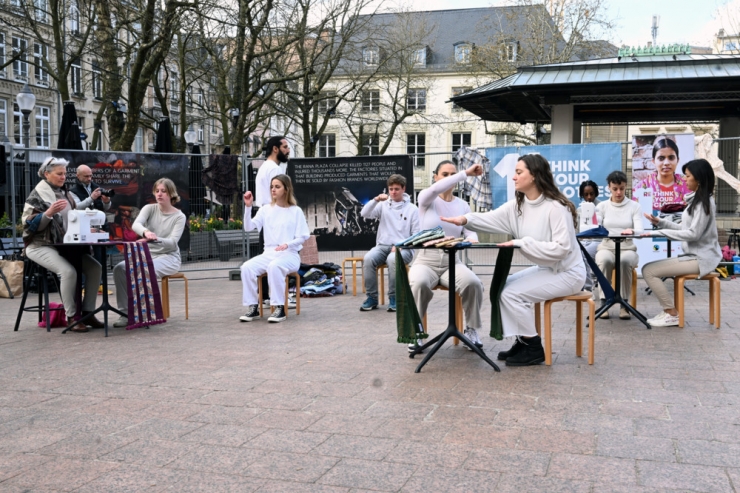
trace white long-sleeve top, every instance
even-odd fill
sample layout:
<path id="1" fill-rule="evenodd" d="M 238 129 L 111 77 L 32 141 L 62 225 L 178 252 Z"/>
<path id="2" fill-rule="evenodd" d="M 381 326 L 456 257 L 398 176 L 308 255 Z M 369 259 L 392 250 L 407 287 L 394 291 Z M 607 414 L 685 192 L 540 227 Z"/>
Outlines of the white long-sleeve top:
<path id="1" fill-rule="evenodd" d="M 430 229 L 441 225 L 446 236 L 461 237 L 471 240 L 478 241 L 477 233 L 468 228 L 441 221 L 439 217 L 454 217 L 470 213 L 470 208 L 468 203 L 456 197 L 449 203 L 438 196 L 451 188 L 456 184 L 465 180 L 467 176 L 464 170 L 454 175 L 449 176 L 438 181 L 418 194 L 418 204 L 421 230 Z"/>
<path id="2" fill-rule="evenodd" d="M 310 236 L 307 222 L 303 211 L 297 206 L 281 207 L 275 204 L 268 204 L 259 208 L 255 217 L 251 218 L 251 207 L 245 207 L 244 218 L 244 229 L 248 232 L 255 229 L 264 231 L 265 250 L 274 250 L 278 245 L 287 244 L 290 251 L 297 253 L 302 249 L 302 245 Z"/>
<path id="3" fill-rule="evenodd" d="M 157 204 L 147 204 L 141 210 L 132 226 L 132 230 L 143 237 L 145 231 L 149 230 L 157 235 L 158 243 L 148 243 L 150 252 L 153 258 L 162 255 L 174 255 L 180 257 L 178 243 L 183 233 L 187 221 L 183 212 L 179 210 L 168 214 L 163 213 Z"/>
<path id="4" fill-rule="evenodd" d="M 619 236 L 624 229 L 633 229 L 635 234 L 641 234 L 644 230 L 642 220 L 642 212 L 638 202 L 629 199 L 625 197 L 621 202 L 617 203 L 610 200 L 601 202 L 597 205 L 596 210 L 597 222 L 608 230 L 610 235 Z M 615 250 L 614 241 L 607 238 L 601 242 L 599 249 L 604 249 Z M 627 239 L 621 246 L 621 250 L 636 250 L 636 247 L 631 239 Z"/>
<path id="5" fill-rule="evenodd" d="M 525 197 L 519 214 L 515 200 L 509 201 L 493 211 L 482 213 L 465 213 L 468 228 L 475 231 L 511 234 L 514 238 L 514 245 L 520 247 L 523 255 L 538 266 L 552 269 L 556 274 L 583 265 L 582 255 L 576 240 L 573 217 L 568 208 L 558 202 L 541 196 L 531 201 Z"/>
<path id="6" fill-rule="evenodd" d="M 420 231 L 420 225 L 418 209 L 415 205 L 411 203 L 409 195 L 404 193 L 402 201 L 396 202 L 389 199 L 381 202 L 371 199 L 363 208 L 361 212 L 361 216 L 368 219 L 376 219 L 379 221 L 376 239 L 378 245 L 393 245 L 403 240 Z"/>
<path id="7" fill-rule="evenodd" d="M 255 196 L 254 203 L 258 208 L 271 203 L 270 185 L 273 178 L 282 172 L 279 164 L 274 161 L 268 159 L 263 162 L 258 171 L 255 181 Z"/>

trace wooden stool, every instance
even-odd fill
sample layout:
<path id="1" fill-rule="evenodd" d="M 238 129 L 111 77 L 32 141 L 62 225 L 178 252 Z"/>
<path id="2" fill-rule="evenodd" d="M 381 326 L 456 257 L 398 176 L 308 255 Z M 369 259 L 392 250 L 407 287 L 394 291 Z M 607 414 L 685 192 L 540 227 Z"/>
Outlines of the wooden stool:
<path id="1" fill-rule="evenodd" d="M 296 284 L 296 315 L 300 315 L 300 276 L 297 272 L 286 275 L 285 284 L 285 301 L 284 312 L 287 319 L 289 310 L 288 308 L 289 298 L 289 281 L 290 277 L 294 277 Z M 263 302 L 262 279 L 268 274 L 261 274 L 258 278 L 258 302 L 260 317 L 263 317 Z"/>
<path id="2" fill-rule="evenodd" d="M 345 270 L 345 267 L 348 262 L 351 262 L 352 267 L 353 285 L 353 296 L 356 296 L 356 270 L 358 262 L 362 264 L 365 258 L 362 257 L 348 257 L 343 259 L 342 264 L 342 268 L 344 279 L 344 292 L 347 293 L 347 274 Z M 360 273 L 362 277 L 362 292 L 365 293 L 364 280 L 364 275 L 361 269 Z"/>
<path id="3" fill-rule="evenodd" d="M 693 280 L 698 279 L 704 281 L 709 281 L 709 322 L 719 329 L 721 321 L 720 318 L 721 307 L 720 298 L 720 283 L 718 272 L 712 272 L 700 278 L 697 274 L 693 274 L 678 276 L 674 277 L 674 304 L 679 313 L 679 327 L 684 327 L 685 320 L 684 307 L 685 294 L 684 289 L 684 284 L 686 280 Z"/>
<path id="4" fill-rule="evenodd" d="M 582 303 L 586 301 L 589 305 L 589 347 L 588 364 L 592 366 L 594 362 L 595 312 L 595 304 L 592 298 L 592 293 L 583 290 L 582 292 L 567 296 L 552 299 L 545 302 L 544 308 L 545 364 L 549 366 L 552 364 L 552 344 L 551 327 L 552 323 L 551 304 L 562 301 L 576 301 L 576 356 L 582 357 Z M 540 324 L 540 303 L 535 303 L 535 323 L 538 335 L 541 335 Z"/>
<path id="5" fill-rule="evenodd" d="M 460 295 L 456 292 L 455 298 L 456 308 L 455 306 L 456 320 L 456 325 L 459 331 L 464 332 L 463 317 L 463 313 L 462 300 Z M 427 325 L 427 316 L 425 312 L 422 321 L 424 332 L 428 334 Z M 448 291 L 448 288 L 441 285 L 438 285 L 433 288 L 433 290 L 439 290 Z M 459 345 L 459 339 L 454 336 L 453 341 L 453 345 Z"/>
<path id="6" fill-rule="evenodd" d="M 637 272 L 636 268 L 633 268 L 632 276 L 631 291 L 629 304 L 635 309 L 637 305 L 637 295 L 636 297 L 637 289 Z M 614 268 L 612 272 L 611 282 L 612 288 L 616 290 L 616 273 Z"/>
<path id="7" fill-rule="evenodd" d="M 181 272 L 177 273 L 172 275 L 162 277 L 161 280 L 162 286 L 161 293 L 163 313 L 164 318 L 167 319 L 170 317 L 169 294 L 169 279 L 183 279 L 185 284 L 185 309 L 186 319 L 189 319 L 188 298 L 188 278 Z"/>
<path id="8" fill-rule="evenodd" d="M 384 275 L 385 269 L 388 267 L 387 264 L 381 264 L 376 270 L 376 274 L 379 279 L 379 293 L 380 305 L 385 305 L 384 293 L 385 289 L 384 282 L 385 282 Z M 409 264 L 406 264 L 406 269 L 408 273 L 409 270 Z"/>

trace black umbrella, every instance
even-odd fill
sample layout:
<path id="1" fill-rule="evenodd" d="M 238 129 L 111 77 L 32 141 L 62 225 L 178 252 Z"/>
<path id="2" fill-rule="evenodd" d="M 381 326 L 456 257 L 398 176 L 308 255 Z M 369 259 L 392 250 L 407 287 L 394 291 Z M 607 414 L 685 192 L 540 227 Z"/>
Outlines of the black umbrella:
<path id="1" fill-rule="evenodd" d="M 81 150 L 83 149 L 80 137 L 79 127 L 77 121 L 77 114 L 73 101 L 65 101 L 63 108 L 62 122 L 60 127 L 57 148 L 62 149 Z M 76 133 L 70 137 L 70 132 L 72 129 L 73 124 L 78 127 Z"/>
<path id="2" fill-rule="evenodd" d="M 156 136 L 155 148 L 155 152 L 160 153 L 173 153 L 173 147 L 170 126 L 170 122 L 169 118 L 164 118 L 159 124 Z"/>

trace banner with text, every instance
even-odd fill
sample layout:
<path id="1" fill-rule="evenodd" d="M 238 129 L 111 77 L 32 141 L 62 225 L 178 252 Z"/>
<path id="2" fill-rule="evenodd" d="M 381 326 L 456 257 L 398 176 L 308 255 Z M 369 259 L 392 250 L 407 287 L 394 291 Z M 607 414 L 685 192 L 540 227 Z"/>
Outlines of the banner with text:
<path id="1" fill-rule="evenodd" d="M 411 160 L 407 155 L 381 155 L 348 157 L 291 159 L 288 164 L 287 172 L 294 184 L 296 199 L 306 216 L 311 234 L 316 235 L 318 247 L 320 251 L 368 250 L 376 245 L 377 221 L 362 219 L 360 212 L 365 203 L 384 191 L 387 187 L 387 180 L 391 174 L 401 174 L 407 179 L 406 193 L 413 198 L 413 170 Z"/>
<path id="2" fill-rule="evenodd" d="M 514 184 L 512 179 L 519 156 L 526 154 L 541 154 L 549 161 L 557 187 L 576 205 L 580 204 L 579 187 L 584 180 L 591 180 L 597 183 L 599 188 L 599 201 L 609 197 L 606 178 L 609 173 L 622 168 L 622 145 L 618 143 L 602 143 L 597 144 L 548 145 L 536 146 L 486 148 L 486 156 L 491 162 L 489 171 L 494 208 L 514 198 Z"/>
<path id="3" fill-rule="evenodd" d="M 153 185 L 159 178 L 170 178 L 176 186 L 181 201 L 177 206 L 188 216 L 190 203 L 188 181 L 188 155 L 96 151 L 79 151 L 55 150 L 52 155 L 66 159 L 71 163 L 67 168 L 67 187 L 73 187 L 76 182 L 76 170 L 78 166 L 84 164 L 90 167 L 93 175 L 92 181 L 101 188 L 112 190 L 111 207 L 106 213 L 111 238 L 129 241 L 137 240 L 138 236 L 131 228 L 140 210 L 144 205 L 155 202 L 152 192 Z"/>

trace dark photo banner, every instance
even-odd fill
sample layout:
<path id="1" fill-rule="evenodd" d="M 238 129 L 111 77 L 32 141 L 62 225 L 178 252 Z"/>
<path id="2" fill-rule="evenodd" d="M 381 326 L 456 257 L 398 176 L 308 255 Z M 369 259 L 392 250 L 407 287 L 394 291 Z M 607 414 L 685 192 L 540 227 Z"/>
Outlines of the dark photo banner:
<path id="1" fill-rule="evenodd" d="M 319 251 L 367 250 L 376 245 L 377 221 L 362 219 L 360 212 L 364 204 L 387 189 L 387 180 L 391 174 L 401 174 L 407 179 L 406 192 L 409 196 L 414 197 L 413 182 L 413 169 L 411 159 L 406 155 L 387 155 L 383 156 L 361 156 L 351 157 L 291 159 L 288 164 L 287 172 L 294 184 L 296 199 L 306 216 L 311 234 L 316 235 Z"/>
<path id="2" fill-rule="evenodd" d="M 155 202 L 152 192 L 153 185 L 159 178 L 170 178 L 177 188 L 181 201 L 177 206 L 188 216 L 190 204 L 188 177 L 188 155 L 117 152 L 104 151 L 96 152 L 82 152 L 59 150 L 53 152 L 54 156 L 66 159 L 71 163 L 67 169 L 67 185 L 70 189 L 76 182 L 76 170 L 79 165 L 88 165 L 92 170 L 93 176 L 92 181 L 100 187 L 115 191 L 111 201 L 111 207 L 106 213 L 112 238 L 133 241 L 139 238 L 130 227 L 143 206 Z"/>

